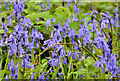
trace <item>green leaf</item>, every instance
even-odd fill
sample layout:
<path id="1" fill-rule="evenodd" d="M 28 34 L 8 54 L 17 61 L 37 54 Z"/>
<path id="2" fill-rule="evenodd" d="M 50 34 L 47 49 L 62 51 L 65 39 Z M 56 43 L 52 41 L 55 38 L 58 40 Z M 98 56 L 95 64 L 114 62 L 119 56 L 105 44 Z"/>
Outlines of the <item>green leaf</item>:
<path id="1" fill-rule="evenodd" d="M 40 21 L 35 24 L 45 24 L 45 21 Z"/>
<path id="2" fill-rule="evenodd" d="M 6 8 L 6 4 L 4 7 L 2 4 L 1 9 L 3 11 L 8 10 Z"/>
<path id="3" fill-rule="evenodd" d="M 72 22 L 72 24 L 71 22 L 69 26 L 75 30 L 76 31 L 77 30 L 79 25 L 78 26 L 78 22 Z"/>
<path id="4" fill-rule="evenodd" d="M 34 5 L 36 4 L 32 5 L 34 8 L 35 9 L 40 9 L 41 10 L 42 9 L 40 5 Z"/>
<path id="5" fill-rule="evenodd" d="M 43 63 L 41 67 L 45 67 L 48 63 L 49 62 L 45 62 L 44 65 Z"/>
<path id="6" fill-rule="evenodd" d="M 48 59 L 43 59 L 42 62 L 42 64 L 46 62 L 47 60 Z"/>
<path id="7" fill-rule="evenodd" d="M 45 26 L 34 26 L 35 28 L 39 30 L 45 34 L 46 34 L 50 35 L 51 33 L 50 29 L 49 31 Z"/>
<path id="8" fill-rule="evenodd" d="M 6 16 L 7 15 L 6 12 L 2 12 L 1 15 L 2 16 Z"/>
<path id="9" fill-rule="evenodd" d="M 95 61 L 89 57 L 86 59 L 84 59 L 84 65 L 87 67 L 91 65 L 93 65 L 93 64 Z"/>
<path id="10" fill-rule="evenodd" d="M 1 30 L 0 28 L 0 34 L 4 34 L 4 30 Z"/>
<path id="11" fill-rule="evenodd" d="M 103 52 L 103 50 L 101 49 L 97 49 L 94 44 L 93 46 L 97 55 L 102 56 Z"/>
<path id="12" fill-rule="evenodd" d="M 26 14 L 28 13 L 28 10 L 24 9 L 23 9 Z"/>
<path id="13" fill-rule="evenodd" d="M 46 72 L 49 73 L 52 68 L 51 66 L 50 69 Z"/>
<path id="14" fill-rule="evenodd" d="M 61 22 L 65 21 L 68 17 L 68 14 L 70 17 L 70 13 L 71 14 L 69 9 L 64 7 L 59 7 L 55 9 L 55 14 L 56 18 L 55 16 L 56 21 Z"/>
<path id="15" fill-rule="evenodd" d="M 12 20 L 12 23 L 15 23 L 15 20 Z"/>
<path id="16" fill-rule="evenodd" d="M 84 69 L 80 69 L 80 71 L 71 72 L 69 75 L 70 76 L 72 74 L 76 74 L 81 75 L 87 72 L 88 71 Z"/>
<path id="17" fill-rule="evenodd" d="M 46 12 L 38 13 L 32 13 L 26 16 L 27 17 L 31 19 L 32 21 L 36 21 L 34 20 L 37 19 L 41 17 L 43 17 L 46 22 L 48 18 L 52 18 L 51 19 L 53 18 L 52 14 L 51 16 L 49 11 L 44 11 Z"/>
<path id="18" fill-rule="evenodd" d="M 9 34 L 13 32 L 13 30 L 8 30 L 7 33 L 9 33 Z"/>

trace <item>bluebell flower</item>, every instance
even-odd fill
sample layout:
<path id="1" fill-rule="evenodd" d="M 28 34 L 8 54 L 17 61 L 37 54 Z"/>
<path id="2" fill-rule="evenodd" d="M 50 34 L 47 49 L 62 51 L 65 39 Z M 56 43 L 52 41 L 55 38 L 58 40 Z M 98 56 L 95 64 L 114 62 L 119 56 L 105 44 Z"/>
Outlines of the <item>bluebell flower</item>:
<path id="1" fill-rule="evenodd" d="M 55 18 L 53 18 L 52 21 L 53 23 L 56 22 Z"/>
<path id="2" fill-rule="evenodd" d="M 54 35 L 53 39 L 60 42 L 61 40 L 62 42 L 62 38 L 59 30 L 57 30 Z"/>
<path id="3" fill-rule="evenodd" d="M 120 72 L 120 66 L 118 66 L 118 75 Z"/>
<path id="4" fill-rule="evenodd" d="M 45 5 L 41 4 L 41 7 L 44 8 L 44 6 Z"/>
<path id="5" fill-rule="evenodd" d="M 78 6 L 74 5 L 74 12 L 77 12 L 77 7 Z"/>
<path id="6" fill-rule="evenodd" d="M 110 14 L 107 10 L 107 12 L 105 12 L 105 18 L 106 16 L 109 20 L 111 18 Z"/>
<path id="7" fill-rule="evenodd" d="M 39 76 L 39 79 L 44 79 L 44 74 L 43 74 Z"/>
<path id="8" fill-rule="evenodd" d="M 18 79 L 18 74 L 13 75 L 15 76 L 14 79 Z"/>
<path id="9" fill-rule="evenodd" d="M 79 16 L 79 8 L 77 8 L 77 13 Z"/>
<path id="10" fill-rule="evenodd" d="M 22 44 L 18 45 L 19 53 L 21 54 L 25 53 L 24 49 L 23 49 L 21 45 Z"/>
<path id="11" fill-rule="evenodd" d="M 72 57 L 73 59 L 77 59 L 76 54 L 77 56 L 77 52 L 73 52 L 73 56 Z"/>
<path id="12" fill-rule="evenodd" d="M 71 53 L 69 49 L 68 52 L 68 57 L 71 57 Z"/>
<path id="13" fill-rule="evenodd" d="M 67 58 L 64 58 L 63 64 L 67 64 Z"/>
<path id="14" fill-rule="evenodd" d="M 15 74 L 15 68 L 12 68 L 12 76 L 16 75 Z"/>
<path id="15" fill-rule="evenodd" d="M 115 11 L 118 12 L 118 7 L 117 8 L 116 6 Z"/>
<path id="16" fill-rule="evenodd" d="M 84 76 L 85 75 L 81 75 L 81 80 Z"/>
<path id="17" fill-rule="evenodd" d="M 69 0 L 68 2 L 68 6 L 71 6 L 71 2 Z"/>
<path id="18" fill-rule="evenodd" d="M 69 37 L 70 38 L 75 36 L 75 34 L 76 34 L 74 29 L 72 28 L 70 28 L 69 31 L 68 35 Z"/>
<path id="19" fill-rule="evenodd" d="M 108 45 L 110 50 L 112 50 L 112 40 L 110 38 L 109 41 L 107 43 Z"/>
<path id="20" fill-rule="evenodd" d="M 78 1 L 74 0 L 74 3 L 77 4 L 77 2 Z"/>
<path id="21" fill-rule="evenodd" d="M 66 54 L 63 48 L 60 50 L 60 55 L 62 58 L 65 54 L 66 57 Z"/>
<path id="22" fill-rule="evenodd" d="M 73 21 L 77 22 L 78 20 L 78 19 L 74 13 L 72 21 L 73 23 Z"/>
<path id="23" fill-rule="evenodd" d="M 25 66 L 33 69 L 34 69 L 34 63 L 32 66 L 28 64 Z"/>
<path id="24" fill-rule="evenodd" d="M 18 11 L 17 14 L 17 15 L 18 20 L 21 16 L 21 12 Z"/>
<path id="25" fill-rule="evenodd" d="M 79 62 L 81 58 L 81 52 L 77 53 L 79 54 L 79 60 L 78 58 Z"/>
<path id="26" fill-rule="evenodd" d="M 51 36 L 49 37 L 53 37 L 53 35 L 54 31 L 51 31 Z"/>
<path id="27" fill-rule="evenodd" d="M 8 62 L 8 70 L 9 70 L 13 73 L 10 75 L 15 76 L 15 67 L 18 68 L 14 65 L 14 61 L 13 58 L 9 64 Z M 17 73 L 17 72 L 16 71 L 16 73 Z M 10 77 L 9 76 L 9 78 L 10 78 Z"/>
<path id="28" fill-rule="evenodd" d="M 39 33 L 39 39 L 43 40 L 44 39 L 43 34 L 42 35 L 39 31 L 38 35 Z"/>
<path id="29" fill-rule="evenodd" d="M 56 56 L 58 55 L 54 52 L 56 51 L 51 51 L 51 53 L 53 58 Z"/>
<path id="30" fill-rule="evenodd" d="M 75 41 L 74 48 L 76 51 L 78 49 L 77 44 Z"/>
<path id="31" fill-rule="evenodd" d="M 36 48 L 40 48 L 39 47 L 40 42 L 38 41 L 37 40 L 36 47 Z"/>
<path id="32" fill-rule="evenodd" d="M 62 75 L 64 74 L 62 73 L 58 73 L 58 75 L 59 75 L 61 79 L 63 79 Z"/>
<path id="33" fill-rule="evenodd" d="M 103 57 L 101 57 L 101 64 L 106 64 L 106 62 L 107 58 Z"/>
<path id="34" fill-rule="evenodd" d="M 57 67 L 58 61 L 58 59 L 51 59 L 51 64 L 56 67 Z"/>
<path id="35" fill-rule="evenodd" d="M 94 65 L 95 67 L 100 68 L 100 63 L 98 59 Z"/>
<path id="36" fill-rule="evenodd" d="M 98 23 L 97 22 L 95 19 L 95 18 L 91 21 L 93 21 L 92 26 L 91 32 L 92 30 L 92 32 L 95 31 L 97 32 L 97 28 L 96 27 Z"/>
<path id="37" fill-rule="evenodd" d="M 51 7 L 51 6 L 49 3 L 48 8 L 49 11 Z"/>
<path id="38" fill-rule="evenodd" d="M 26 20 L 29 25 L 32 26 L 32 23 L 30 19 L 28 17 Z"/>
<path id="39" fill-rule="evenodd" d="M 9 19 L 9 25 L 12 25 L 12 19 Z"/>
<path id="40" fill-rule="evenodd" d="M 7 17 L 8 20 L 11 19 L 12 15 L 8 16 L 10 17 Z"/>
<path id="41" fill-rule="evenodd" d="M 7 2 L 7 6 L 6 9 L 9 9 L 9 4 Z"/>
<path id="42" fill-rule="evenodd" d="M 63 46 L 62 45 L 58 45 L 57 48 L 57 52 L 61 51 L 59 50 L 63 48 Z"/>
<path id="43" fill-rule="evenodd" d="M 31 76 L 31 79 L 34 79 L 34 74 L 38 72 L 34 72 Z"/>
<path id="44" fill-rule="evenodd" d="M 49 9 L 46 7 L 45 10 L 46 11 Z"/>
<path id="45" fill-rule="evenodd" d="M 47 19 L 45 26 L 48 28 L 48 26 L 51 26 L 51 19 L 49 19 L 51 18 Z"/>
<path id="46" fill-rule="evenodd" d="M 79 30 L 79 37 L 84 37 L 85 33 L 84 35 L 84 31 L 81 25 L 81 28 Z"/>
<path id="47" fill-rule="evenodd" d="M 70 23 L 70 18 L 69 17 L 66 21 L 69 25 L 71 22 Z"/>
<path id="48" fill-rule="evenodd" d="M 102 20 L 101 25 L 102 28 L 106 28 L 106 25 L 105 24 L 110 22 L 107 20 Z"/>
<path id="49" fill-rule="evenodd" d="M 12 77 L 10 75 L 6 76 L 8 75 L 6 75 L 5 79 L 8 79 L 8 76 L 9 76 L 10 79 Z"/>
<path id="50" fill-rule="evenodd" d="M 74 38 L 73 36 L 71 42 L 71 43 L 75 43 Z"/>

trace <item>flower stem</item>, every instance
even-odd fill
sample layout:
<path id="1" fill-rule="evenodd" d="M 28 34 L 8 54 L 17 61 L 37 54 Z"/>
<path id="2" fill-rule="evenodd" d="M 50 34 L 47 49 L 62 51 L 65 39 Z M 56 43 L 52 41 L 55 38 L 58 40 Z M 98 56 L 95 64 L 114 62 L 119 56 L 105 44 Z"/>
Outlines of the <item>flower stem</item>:
<path id="1" fill-rule="evenodd" d="M 72 64 L 72 60 L 73 52 L 73 43 L 72 46 L 71 50 L 72 54 L 71 52 L 70 64 L 68 72 L 67 79 L 71 79 L 69 78 L 70 76 L 69 77 L 70 72 L 70 68 Z M 73 65 L 72 67 L 72 72 L 73 70 Z M 74 75 L 74 74 L 73 73 L 73 75 Z M 74 79 L 74 76 L 73 77 Z"/>
<path id="2" fill-rule="evenodd" d="M 45 52 L 52 47 L 56 45 L 60 45 L 69 44 L 75 44 L 73 43 L 57 43 L 47 48 L 36 57 L 34 62 L 36 62 L 37 58 Z M 84 47 L 81 48 L 83 49 L 87 52 L 93 57 L 96 62 L 97 60 L 94 55 L 90 54 L 92 53 L 90 52 Z M 81 47 L 80 44 L 79 46 Z"/>
<path id="3" fill-rule="evenodd" d="M 9 48 L 8 50 L 6 62 L 3 73 L 2 78 L 3 79 L 4 79 L 4 75 L 6 70 L 7 70 L 8 66 L 9 56 Z M 8 48 L 8 47 L 7 46 L 7 48 Z"/>
<path id="4" fill-rule="evenodd" d="M 61 65 L 63 73 L 64 80 L 66 78 L 63 65 L 63 61 L 62 57 L 60 57 L 61 61 Z"/>

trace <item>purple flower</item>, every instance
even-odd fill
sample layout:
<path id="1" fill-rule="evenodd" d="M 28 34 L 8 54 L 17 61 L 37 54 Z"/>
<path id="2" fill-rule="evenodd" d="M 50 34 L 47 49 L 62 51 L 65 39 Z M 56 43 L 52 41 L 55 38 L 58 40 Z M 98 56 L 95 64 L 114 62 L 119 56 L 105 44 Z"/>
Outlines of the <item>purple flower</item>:
<path id="1" fill-rule="evenodd" d="M 19 53 L 21 54 L 25 53 L 24 49 L 23 49 L 21 45 L 22 44 L 18 45 Z"/>
<path id="2" fill-rule="evenodd" d="M 79 16 L 79 8 L 77 8 L 77 13 Z"/>
<path id="3" fill-rule="evenodd" d="M 49 3 L 48 8 L 49 11 L 51 7 L 51 6 Z"/>
<path id="4" fill-rule="evenodd" d="M 57 30 L 54 35 L 53 39 L 57 41 L 58 42 L 62 41 L 62 38 L 59 30 Z"/>
<path id="5" fill-rule="evenodd" d="M 44 8 L 44 6 L 45 5 L 41 4 L 41 7 Z"/>
<path id="6" fill-rule="evenodd" d="M 63 64 L 67 64 L 67 58 L 64 58 Z"/>
<path id="7" fill-rule="evenodd" d="M 76 56 L 78 52 L 73 52 L 73 56 L 72 57 L 73 59 L 77 59 L 77 57 Z"/>
<path id="8" fill-rule="evenodd" d="M 71 53 L 69 49 L 68 52 L 68 57 L 71 57 Z"/>
<path id="9" fill-rule="evenodd" d="M 77 22 L 78 20 L 78 19 L 74 13 L 72 21 L 73 23 L 73 21 Z"/>
<path id="10" fill-rule="evenodd" d="M 12 19 L 9 19 L 9 25 L 12 25 Z"/>
<path id="11" fill-rule="evenodd" d="M 78 6 L 74 5 L 74 12 L 77 12 L 77 7 Z"/>
<path id="12" fill-rule="evenodd" d="M 71 2 L 69 0 L 68 2 L 68 6 L 71 6 Z"/>
<path id="13" fill-rule="evenodd" d="M 47 18 L 46 25 L 45 25 L 48 29 L 48 26 L 51 26 L 51 19 L 49 18 L 48 20 Z"/>
<path id="14" fill-rule="evenodd" d="M 74 3 L 77 4 L 77 2 L 78 1 L 74 0 Z"/>
<path id="15" fill-rule="evenodd" d="M 84 76 L 85 75 L 81 75 L 81 80 Z"/>
<path id="16" fill-rule="evenodd" d="M 29 25 L 32 26 L 31 20 L 28 18 L 26 20 Z"/>
<path id="17" fill-rule="evenodd" d="M 58 55 L 54 52 L 56 51 L 51 51 L 52 57 L 56 57 Z"/>
<path id="18" fill-rule="evenodd" d="M 69 37 L 70 38 L 75 36 L 76 34 L 74 29 L 72 28 L 70 28 L 69 31 L 68 35 Z"/>
<path id="19" fill-rule="evenodd" d="M 34 79 L 34 74 L 38 72 L 34 72 L 31 76 L 31 79 Z"/>
<path id="20" fill-rule="evenodd" d="M 69 25 L 71 22 L 70 23 L 70 18 L 69 17 L 66 21 Z"/>
<path id="21" fill-rule="evenodd" d="M 100 63 L 98 59 L 94 65 L 95 67 L 100 68 Z"/>
<path id="22" fill-rule="evenodd" d="M 64 74 L 62 73 L 58 73 L 58 75 L 59 75 L 61 79 L 63 79 L 62 75 Z"/>
<path id="23" fill-rule="evenodd" d="M 75 41 L 74 49 L 77 50 L 78 49 L 77 44 Z"/>
<path id="24" fill-rule="evenodd" d="M 12 15 L 8 16 L 10 17 L 7 17 L 8 20 L 11 19 Z"/>
<path id="25" fill-rule="evenodd" d="M 57 67 L 58 61 L 58 59 L 51 59 L 51 64 L 56 67 Z"/>
<path id="26" fill-rule="evenodd" d="M 6 9 L 9 9 L 9 4 L 7 2 L 7 6 Z"/>
<path id="27" fill-rule="evenodd" d="M 56 22 L 55 18 L 53 18 L 52 21 L 53 23 Z"/>
<path id="28" fill-rule="evenodd" d="M 63 57 L 65 54 L 66 56 L 66 54 L 63 48 L 62 48 L 60 52 L 60 56 Z"/>

